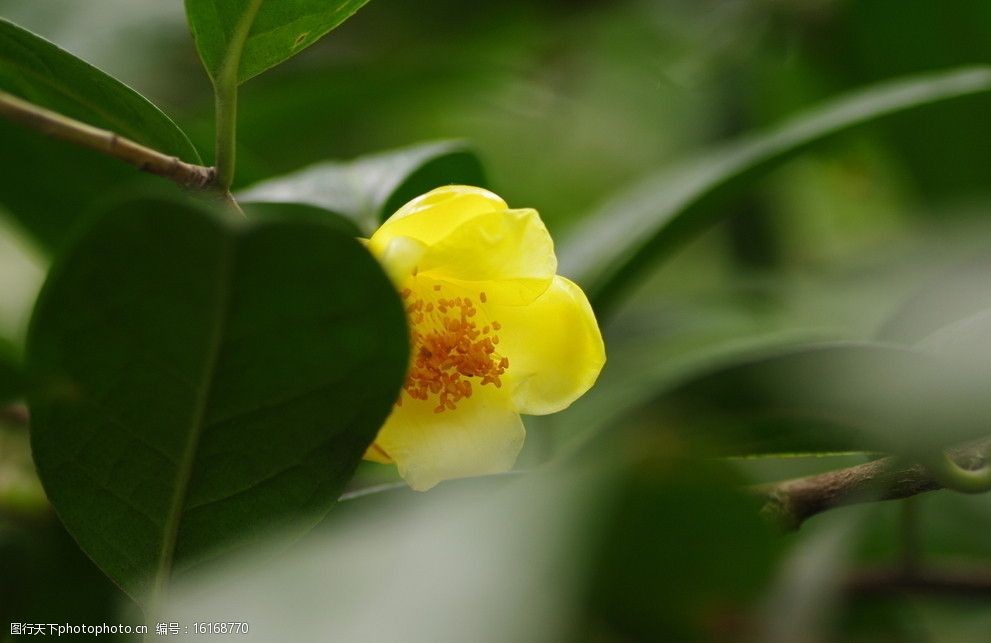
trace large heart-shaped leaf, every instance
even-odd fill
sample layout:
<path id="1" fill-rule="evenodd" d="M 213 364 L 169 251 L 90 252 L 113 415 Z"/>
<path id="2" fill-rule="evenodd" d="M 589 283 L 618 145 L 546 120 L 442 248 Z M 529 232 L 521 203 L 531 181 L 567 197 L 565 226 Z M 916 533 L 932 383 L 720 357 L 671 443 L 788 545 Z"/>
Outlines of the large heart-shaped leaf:
<path id="1" fill-rule="evenodd" d="M 232 43 L 239 28 L 248 30 L 237 70 L 237 82 L 243 82 L 298 53 L 341 24 L 369 0 L 186 0 L 185 5 L 190 28 L 207 72 L 216 79 L 229 55 L 239 55 Z"/>
<path id="2" fill-rule="evenodd" d="M 106 129 L 142 144 L 190 162 L 200 163 L 199 156 L 185 134 L 160 110 L 134 90 L 44 39 L 0 18 L 0 89 L 47 108 L 94 126 Z M 48 140 L 34 133 L 0 120 L 0 164 L 5 169 L 0 175 L 0 200 L 32 235 L 49 248 L 60 246 L 70 225 L 87 205 L 109 189 L 138 176 L 134 169 L 92 151 L 76 149 L 63 142 Z"/>
<path id="3" fill-rule="evenodd" d="M 357 241 L 322 223 L 295 221 L 234 225 L 193 205 L 148 198 L 112 207 L 54 267 L 41 293 L 28 336 L 28 362 L 38 385 L 30 397 L 33 453 L 46 493 L 62 520 L 86 552 L 128 593 L 142 602 L 161 591 L 168 579 L 222 555 L 225 551 L 278 525 L 298 532 L 315 524 L 335 501 L 395 401 L 409 359 L 405 317 L 399 298 L 377 263 Z"/>
<path id="4" fill-rule="evenodd" d="M 732 143 L 703 155 L 694 161 L 650 176 L 616 196 L 587 218 L 560 246 L 559 256 L 563 273 L 572 276 L 584 286 L 597 310 L 602 313 L 617 302 L 619 295 L 653 262 L 665 258 L 701 230 L 730 214 L 733 210 L 719 207 L 728 197 L 753 184 L 755 179 L 820 140 L 882 117 L 952 99 L 991 91 L 991 68 L 980 67 L 939 73 L 877 85 L 841 98 L 798 116 L 767 132 Z"/>
<path id="5" fill-rule="evenodd" d="M 452 183 L 484 186 L 485 178 L 481 163 L 473 150 L 463 142 L 454 140 L 426 143 L 366 156 L 345 162 L 327 161 L 251 186 L 238 194 L 239 201 L 260 203 L 299 203 L 318 207 L 351 219 L 366 235 L 372 233 L 383 220 L 407 201 L 438 186 Z"/>

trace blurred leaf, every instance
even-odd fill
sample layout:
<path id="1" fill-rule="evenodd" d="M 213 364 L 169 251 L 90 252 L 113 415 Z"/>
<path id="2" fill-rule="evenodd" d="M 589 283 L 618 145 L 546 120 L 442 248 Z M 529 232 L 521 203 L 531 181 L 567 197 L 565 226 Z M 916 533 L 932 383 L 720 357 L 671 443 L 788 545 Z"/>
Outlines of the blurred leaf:
<path id="1" fill-rule="evenodd" d="M 750 640 L 740 633 L 749 610 L 768 580 L 782 543 L 759 515 L 759 501 L 739 488 L 746 482 L 727 466 L 715 461 L 677 460 L 652 457 L 630 470 L 611 497 L 600 543 L 594 556 L 596 571 L 588 587 L 592 630 L 608 628 L 584 640 L 647 641 L 713 641 Z"/>
<path id="2" fill-rule="evenodd" d="M 0 337 L 0 404 L 6 403 L 21 396 L 25 393 L 24 388 L 23 368 L 12 344 Z"/>
<path id="3" fill-rule="evenodd" d="M 966 363 L 894 345 L 863 342 L 835 342 L 792 347 L 731 362 L 699 376 L 641 410 L 642 418 L 653 425 L 678 426 L 696 444 L 705 444 L 726 455 L 752 455 L 870 451 L 914 452 L 947 446 L 986 435 L 991 411 L 985 390 L 987 364 L 981 365 L 984 373 L 976 373 Z"/>
<path id="4" fill-rule="evenodd" d="M 440 185 L 450 184 L 485 185 L 485 179 L 481 163 L 473 151 L 462 141 L 441 141 L 421 144 L 362 157 L 346 162 L 330 161 L 317 164 L 283 176 L 261 182 L 240 192 L 237 197 L 244 202 L 301 203 L 318 207 L 351 219 L 367 235 L 371 234 L 384 219 L 409 200 Z"/>
<path id="5" fill-rule="evenodd" d="M 700 230 L 732 213 L 732 208 L 718 208 L 727 198 L 752 184 L 755 179 L 816 142 L 854 127 L 888 115 L 960 97 L 991 91 L 991 68 L 976 67 L 932 74 L 875 85 L 828 103 L 819 108 L 794 117 L 771 131 L 748 137 L 706 154 L 694 162 L 652 175 L 608 202 L 582 222 L 562 246 L 560 254 L 562 271 L 583 284 L 598 312 L 604 313 L 617 303 L 617 298 L 652 262 L 664 259 Z"/>
<path id="6" fill-rule="evenodd" d="M 0 341 L 5 340 L 20 351 L 23 345 L 31 310 L 48 268 L 48 261 L 41 250 L 14 222 L 7 211 L 0 207 L 0 294 Z M 4 182 L 0 177 L 0 186 Z"/>
<path id="7" fill-rule="evenodd" d="M 818 530 L 803 530 L 801 539 L 783 561 L 768 595 L 761 615 L 759 640 L 768 643 L 792 643 L 796 641 L 818 641 L 833 640 L 827 635 L 842 604 L 845 576 L 851 566 L 852 553 L 861 537 L 861 531 L 867 517 L 874 513 L 872 505 L 848 508 L 841 514 L 832 513 L 819 519 L 826 524 Z"/>
<path id="8" fill-rule="evenodd" d="M 5 415 L 0 415 L 0 525 L 5 518 L 28 521 L 39 518 L 49 518 L 52 513 L 35 470 L 31 455 L 28 432 L 25 427 Z"/>
<path id="9" fill-rule="evenodd" d="M 922 287 L 893 314 L 889 318 L 878 332 L 878 336 L 883 339 L 911 344 L 921 341 L 928 335 L 943 327 L 991 308 L 991 252 L 982 252 L 944 272 Z"/>
<path id="10" fill-rule="evenodd" d="M 199 156 L 185 134 L 160 110 L 130 88 L 51 43 L 0 18 L 0 89 L 93 126 L 107 129 L 140 143 L 191 162 L 200 163 Z M 0 198 L 25 229 L 50 250 L 61 244 L 69 227 L 89 201 L 137 174 L 135 170 L 91 151 L 72 148 L 68 143 L 46 140 L 40 134 L 0 121 L 0 164 L 5 169 L 0 175 Z"/>
<path id="11" fill-rule="evenodd" d="M 39 384 L 30 397 L 33 453 L 46 493 L 64 523 L 86 552 L 130 595 L 141 601 L 172 575 L 188 571 L 271 528 L 286 526 L 295 533 L 313 526 L 334 503 L 393 404 L 407 365 L 408 351 L 404 312 L 394 289 L 378 265 L 357 241 L 320 223 L 289 222 L 231 225 L 191 204 L 149 198 L 112 207 L 53 268 L 39 298 L 28 340 L 28 363 Z"/>
<path id="12" fill-rule="evenodd" d="M 561 453 L 594 452 L 602 447 L 600 442 L 612 439 L 608 434 L 629 424 L 632 410 L 643 408 L 701 376 L 732 364 L 804 344 L 822 337 L 812 337 L 808 332 L 794 333 L 775 331 L 760 331 L 731 326 L 717 329 L 706 329 L 700 321 L 692 329 L 653 341 L 645 337 L 634 337 L 631 342 L 618 339 L 610 345 L 609 361 L 595 386 L 595 394 L 582 397 L 564 411 L 548 417 L 544 420 L 561 429 Z M 653 422 L 651 410 L 646 413 L 649 422 Z"/>
<path id="13" fill-rule="evenodd" d="M 919 342 L 917 346 L 923 349 L 940 353 L 958 360 L 974 360 L 985 361 L 991 358 L 991 308 L 987 308 L 976 313 L 953 322 L 936 330 Z"/>
<path id="14" fill-rule="evenodd" d="M 251 636 L 260 640 L 434 643 L 504 643 L 541 643 L 564 640 L 560 634 L 571 627 L 575 599 L 585 575 L 584 544 L 602 511 L 602 481 L 598 476 L 558 470 L 500 479 L 477 480 L 470 484 L 443 485 L 427 494 L 403 493 L 353 501 L 339 509 L 349 513 L 345 521 L 332 514 L 333 529 L 322 530 L 274 562 L 264 549 L 246 554 L 214 574 L 192 578 L 175 588 L 173 602 L 164 613 L 181 622 L 249 620 Z M 190 641 L 198 639 L 191 630 L 179 640 Z"/>
<path id="15" fill-rule="evenodd" d="M 238 83 L 242 82 L 295 55 L 338 26 L 369 1 L 361 0 L 185 0 L 186 11 L 192 33 L 205 67 L 211 78 L 216 78 L 229 52 L 232 35 L 242 20 L 249 20 L 249 29 L 238 69 Z M 257 12 L 252 18 L 251 11 Z"/>
<path id="16" fill-rule="evenodd" d="M 937 0 L 919 0 L 909 4 L 896 0 L 875 0 L 871 2 L 850 4 L 835 13 L 830 47 L 812 46 L 815 64 L 830 83 L 843 82 L 862 83 L 934 69 L 946 69 L 991 59 L 991 7 L 981 0 L 967 0 L 950 4 Z M 922 112 L 907 113 L 892 119 L 879 128 L 887 145 L 898 157 L 900 169 L 908 172 L 913 194 L 930 203 L 943 203 L 956 199 L 959 195 L 986 192 L 989 188 L 985 168 L 991 166 L 991 148 L 973 143 L 991 137 L 991 123 L 983 116 L 991 110 L 991 96 L 975 100 L 959 101 Z M 941 210 L 940 219 L 945 222 L 949 213 Z"/>

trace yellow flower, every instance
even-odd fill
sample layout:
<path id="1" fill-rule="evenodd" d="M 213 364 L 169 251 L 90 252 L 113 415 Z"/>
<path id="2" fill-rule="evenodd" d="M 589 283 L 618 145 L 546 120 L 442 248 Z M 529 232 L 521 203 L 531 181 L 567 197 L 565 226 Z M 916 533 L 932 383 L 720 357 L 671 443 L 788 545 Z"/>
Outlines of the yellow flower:
<path id="1" fill-rule="evenodd" d="M 604 344 L 586 295 L 574 283 L 556 274 L 557 263 L 551 239 L 535 209 L 510 209 L 497 195 L 477 187 L 447 185 L 416 198 L 391 216 L 370 238 L 367 245 L 383 265 L 405 300 L 410 326 L 412 350 L 410 369 L 395 408 L 364 457 L 373 461 L 396 464 L 400 474 L 414 490 L 427 490 L 442 480 L 511 470 L 526 436 L 520 414 L 543 415 L 564 409 L 593 385 L 605 361 Z"/>

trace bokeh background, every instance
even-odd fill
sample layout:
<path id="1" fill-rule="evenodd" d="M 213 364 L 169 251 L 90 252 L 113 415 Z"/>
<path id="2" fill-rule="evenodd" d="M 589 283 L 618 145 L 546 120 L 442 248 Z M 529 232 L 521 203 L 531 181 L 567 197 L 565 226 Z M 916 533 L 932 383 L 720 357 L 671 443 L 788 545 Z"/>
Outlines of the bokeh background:
<path id="1" fill-rule="evenodd" d="M 820 145 L 759 180 L 726 206 L 733 215 L 692 242 L 637 287 L 605 329 L 610 361 L 598 388 L 564 414 L 531 421 L 523 468 L 572 453 L 646 451 L 644 462 L 612 485 L 609 498 L 573 518 L 555 493 L 592 483 L 554 481 L 550 495 L 516 493 L 497 483 L 491 512 L 477 511 L 478 498 L 440 490 L 432 500 L 401 492 L 397 500 L 355 499 L 327 519 L 334 546 L 309 543 L 313 557 L 331 551 L 325 585 L 299 583 L 302 609 L 293 627 L 332 627 L 346 611 L 324 612 L 314 595 L 339 604 L 333 578 L 364 579 L 360 596 L 395 607 L 423 588 L 410 574 L 435 588 L 475 582 L 488 590 L 470 598 L 437 590 L 423 610 L 406 609 L 395 622 L 420 616 L 460 623 L 452 629 L 406 629 L 406 640 L 544 640 L 991 641 L 991 605 L 986 594 L 844 593 L 841 575 L 848 568 L 898 559 L 908 546 L 930 558 L 974 566 L 991 563 L 991 497 L 934 493 L 901 503 L 840 510 L 815 518 L 794 534 L 779 535 L 762 523 L 757 504 L 738 487 L 864 462 L 864 454 L 685 462 L 692 418 L 676 412 L 668 427 L 639 409 L 645 381 L 659 390 L 680 378 L 686 356 L 732 343 L 755 346 L 788 338 L 853 340 L 872 337 L 913 293 L 991 243 L 984 222 L 991 208 L 991 96 L 963 99 L 884 119 Z M 635 180 L 719 143 L 770 125 L 845 91 L 902 75 L 991 62 L 991 3 L 978 0 L 514 0 L 468 4 L 451 0 L 374 0 L 339 29 L 289 62 L 245 85 L 241 95 L 238 183 L 243 186 L 329 158 L 344 159 L 426 140 L 463 137 L 483 159 L 491 187 L 513 205 L 537 207 L 554 236 L 564 236 L 585 215 Z M 169 113 L 203 151 L 212 149 L 212 94 L 193 47 L 179 0 L 0 0 L 0 15 L 35 31 L 131 85 Z M 25 622 L 109 622 L 128 612 L 127 602 L 79 552 L 51 515 L 32 509 L 33 480 L 22 434 L 8 429 L 0 440 L 0 612 Z M 0 336 L 19 343 L 48 261 L 0 210 Z M 525 544 L 488 542 L 450 527 L 447 516 L 476 515 L 497 525 L 540 525 Z M 371 552 L 358 545 L 379 530 L 413 532 L 414 547 L 384 537 Z M 350 625 L 335 640 L 388 640 L 391 632 Z M 393 479 L 389 471 L 371 465 L 360 470 L 355 489 Z M 393 564 L 341 570 L 341 560 L 376 553 Z M 356 624 L 392 618 L 371 608 L 347 611 Z M 436 573 L 472 560 L 467 577 Z M 532 574 L 493 573 L 542 561 Z M 57 190 L 59 178 L 36 167 L 37 178 Z M 553 530 L 533 515 L 559 517 Z M 426 524 L 445 526 L 435 543 Z M 485 618 L 444 608 L 444 600 Z M 307 614 L 330 620 L 306 625 Z"/>

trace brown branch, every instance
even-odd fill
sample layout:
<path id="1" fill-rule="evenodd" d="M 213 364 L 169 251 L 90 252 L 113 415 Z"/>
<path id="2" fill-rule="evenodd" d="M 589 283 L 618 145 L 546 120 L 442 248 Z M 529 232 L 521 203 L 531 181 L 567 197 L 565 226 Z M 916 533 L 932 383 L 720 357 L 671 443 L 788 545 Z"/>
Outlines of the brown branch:
<path id="1" fill-rule="evenodd" d="M 922 465 L 908 464 L 896 458 L 888 457 L 851 467 L 808 477 L 754 487 L 753 492 L 767 499 L 761 513 L 786 530 L 796 530 L 810 517 L 836 507 L 867 502 L 901 499 L 944 488 Z M 953 460 L 964 469 L 973 470 L 985 465 L 988 440 L 949 452 Z"/>
<path id="2" fill-rule="evenodd" d="M 855 571 L 846 580 L 844 588 L 846 594 L 853 597 L 881 596 L 906 592 L 987 598 L 991 598 L 991 568 L 983 567 L 951 567 L 941 566 L 907 570 L 901 567 L 887 567 L 871 568 Z"/>
<path id="3" fill-rule="evenodd" d="M 140 170 L 164 177 L 185 188 L 206 189 L 215 186 L 215 172 L 213 168 L 187 163 L 176 157 L 167 155 L 123 137 L 113 132 L 94 127 L 21 99 L 6 92 L 0 91 L 0 116 L 46 135 L 91 149 L 131 164 Z"/>

